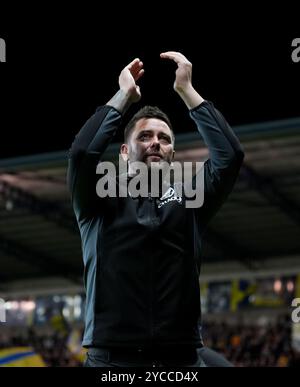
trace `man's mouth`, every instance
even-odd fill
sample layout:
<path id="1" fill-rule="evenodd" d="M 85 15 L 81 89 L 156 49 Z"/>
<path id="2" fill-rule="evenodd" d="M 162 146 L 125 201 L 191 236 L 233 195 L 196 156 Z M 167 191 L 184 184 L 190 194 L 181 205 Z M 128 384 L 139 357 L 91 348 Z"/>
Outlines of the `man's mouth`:
<path id="1" fill-rule="evenodd" d="M 163 157 L 159 154 L 153 154 L 155 153 L 147 155 L 146 154 L 146 158 L 150 158 L 149 157 L 154 161 L 160 161 L 162 158 Z"/>

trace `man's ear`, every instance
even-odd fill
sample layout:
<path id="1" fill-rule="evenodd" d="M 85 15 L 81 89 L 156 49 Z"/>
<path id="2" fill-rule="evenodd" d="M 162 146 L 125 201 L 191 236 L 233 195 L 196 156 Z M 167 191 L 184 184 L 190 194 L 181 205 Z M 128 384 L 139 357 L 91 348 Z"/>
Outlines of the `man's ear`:
<path id="1" fill-rule="evenodd" d="M 171 158 L 170 166 L 173 166 L 173 162 L 175 153 L 175 151 L 173 150 Z"/>
<path id="2" fill-rule="evenodd" d="M 128 161 L 128 145 L 126 144 L 122 144 L 120 149 L 120 153 L 124 161 Z"/>

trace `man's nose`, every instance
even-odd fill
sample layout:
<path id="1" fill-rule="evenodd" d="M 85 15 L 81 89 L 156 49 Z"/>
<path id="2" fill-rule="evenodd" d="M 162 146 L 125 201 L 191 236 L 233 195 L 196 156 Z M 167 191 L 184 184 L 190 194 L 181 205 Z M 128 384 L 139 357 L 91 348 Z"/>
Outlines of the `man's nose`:
<path id="1" fill-rule="evenodd" d="M 151 149 L 160 149 L 160 143 L 158 138 L 156 137 L 155 136 L 152 140 L 152 142 L 150 146 Z"/>

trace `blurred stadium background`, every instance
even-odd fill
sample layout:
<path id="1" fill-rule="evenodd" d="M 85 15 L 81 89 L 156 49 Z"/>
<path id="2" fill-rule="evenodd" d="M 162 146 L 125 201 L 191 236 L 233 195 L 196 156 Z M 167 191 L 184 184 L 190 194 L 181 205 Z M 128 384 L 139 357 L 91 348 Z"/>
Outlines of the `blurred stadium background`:
<path id="1" fill-rule="evenodd" d="M 296 118 L 232 127 L 244 146 L 246 156 L 236 185 L 228 200 L 211 223 L 206 235 L 202 257 L 202 272 L 200 278 L 203 319 L 203 333 L 206 345 L 220 351 L 237 366 L 257 366 L 290 367 L 300 365 L 300 323 L 292 322 L 292 300 L 300 296 L 300 118 Z M 85 301 L 82 280 L 83 267 L 81 257 L 80 236 L 71 207 L 66 185 L 67 151 L 62 151 L 0 160 L 0 318 L 0 366 L 81 366 L 85 354 L 80 345 L 82 332 Z M 204 161 L 208 155 L 207 150 L 196 132 L 180 134 L 176 137 L 177 148 L 176 161 Z M 107 160 L 113 160 L 118 153 L 119 144 L 114 143 L 107 150 Z"/>

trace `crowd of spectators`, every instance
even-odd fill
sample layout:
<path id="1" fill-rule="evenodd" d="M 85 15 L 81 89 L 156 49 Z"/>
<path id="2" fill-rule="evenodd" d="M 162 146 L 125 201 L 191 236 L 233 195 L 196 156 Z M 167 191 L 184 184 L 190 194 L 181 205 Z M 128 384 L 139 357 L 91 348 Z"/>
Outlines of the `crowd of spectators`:
<path id="1" fill-rule="evenodd" d="M 291 321 L 280 320 L 275 324 L 262 326 L 235 324 L 227 324 L 223 322 L 206 322 L 203 326 L 203 334 L 205 345 L 221 353 L 237 367 L 295 367 L 300 365 L 300 353 L 295 351 L 292 346 L 291 331 Z M 70 350 L 69 340 L 70 336 L 64 331 L 57 331 L 49 329 L 47 332 L 40 333 L 39 329 L 31 327 L 25 331 L 17 331 L 11 330 L 10 334 L 0 334 L 0 348 L 27 346 L 34 348 L 35 352 L 41 355 L 46 365 L 50 367 L 77 367 L 82 366 L 82 360 Z"/>
<path id="2" fill-rule="evenodd" d="M 283 320 L 271 325 L 264 326 L 244 325 L 230 325 L 223 323 L 206 323 L 203 327 L 203 333 L 205 345 L 221 353 L 237 367 L 294 367 L 300 365 L 300 353 L 294 350 L 292 345 L 291 328 L 291 323 Z"/>

